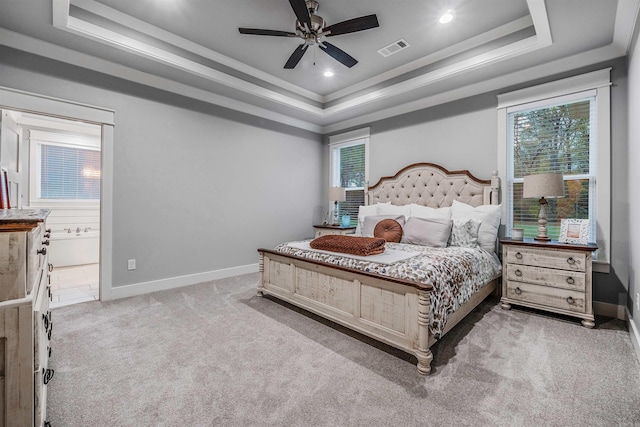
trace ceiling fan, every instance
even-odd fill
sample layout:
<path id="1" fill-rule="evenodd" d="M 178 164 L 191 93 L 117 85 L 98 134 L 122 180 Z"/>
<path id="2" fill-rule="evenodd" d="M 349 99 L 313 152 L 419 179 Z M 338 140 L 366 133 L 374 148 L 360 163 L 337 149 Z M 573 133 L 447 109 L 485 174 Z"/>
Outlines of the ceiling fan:
<path id="1" fill-rule="evenodd" d="M 264 29 L 244 28 L 238 28 L 241 34 L 261 35 L 283 37 L 299 37 L 305 41 L 297 47 L 284 66 L 285 69 L 294 69 L 299 62 L 309 46 L 318 44 L 320 49 L 344 65 L 350 68 L 357 64 L 357 60 L 337 47 L 323 40 L 325 37 L 329 37 L 356 32 L 378 27 L 379 23 L 375 14 L 359 17 L 328 26 L 323 18 L 316 14 L 319 4 L 314 0 L 288 0 L 297 18 L 296 25 L 296 32 L 290 32 Z"/>

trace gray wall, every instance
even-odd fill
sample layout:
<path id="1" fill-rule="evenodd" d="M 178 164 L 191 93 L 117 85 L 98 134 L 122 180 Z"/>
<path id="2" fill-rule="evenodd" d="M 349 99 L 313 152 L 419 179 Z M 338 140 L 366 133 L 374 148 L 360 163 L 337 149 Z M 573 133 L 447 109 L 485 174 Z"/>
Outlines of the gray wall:
<path id="1" fill-rule="evenodd" d="M 497 169 L 497 94 L 607 67 L 612 67 L 611 113 L 612 117 L 612 236 L 611 273 L 594 273 L 594 300 L 619 305 L 627 305 L 629 280 L 628 271 L 629 261 L 628 250 L 629 238 L 628 233 L 627 186 L 627 87 L 626 62 L 624 58 L 607 63 L 594 65 L 590 67 L 508 88 L 499 91 L 480 95 L 368 124 L 371 128 L 370 147 L 370 184 L 375 184 L 380 177 L 393 174 L 406 165 L 417 162 L 430 162 L 439 164 L 451 170 L 466 169 L 479 178 L 488 179 L 492 171 Z"/>
<path id="2" fill-rule="evenodd" d="M 311 225 L 320 219 L 320 196 L 325 184 L 321 181 L 324 151 L 320 136 L 110 77 L 5 48 L 0 48 L 0 85 L 104 107 L 115 110 L 114 172 L 113 183 L 113 287 L 257 263 L 257 248 L 274 246 L 283 241 L 311 236 Z M 128 272 L 126 259 L 137 258 L 137 270 Z M 47 70 L 43 74 L 32 70 Z"/>

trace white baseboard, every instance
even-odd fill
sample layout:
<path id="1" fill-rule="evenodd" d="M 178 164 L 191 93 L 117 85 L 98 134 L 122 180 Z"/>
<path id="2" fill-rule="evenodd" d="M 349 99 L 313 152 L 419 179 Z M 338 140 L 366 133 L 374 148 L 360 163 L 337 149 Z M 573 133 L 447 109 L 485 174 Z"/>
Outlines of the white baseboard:
<path id="1" fill-rule="evenodd" d="M 629 311 L 627 309 L 628 323 L 628 327 L 631 338 L 632 343 L 634 347 L 639 361 L 640 361 L 640 331 L 633 320 Z"/>
<path id="2" fill-rule="evenodd" d="M 111 288 L 109 293 L 110 299 L 117 299 L 140 295 L 158 291 L 182 287 L 209 281 L 258 272 L 258 263 L 247 265 L 182 276 L 175 277 L 153 281 L 139 283 Z"/>
<path id="3" fill-rule="evenodd" d="M 622 305 L 618 305 L 614 304 L 595 301 L 593 301 L 593 309 L 595 314 L 600 315 L 607 317 L 614 318 L 622 320 L 626 320 L 628 319 L 626 307 Z"/>

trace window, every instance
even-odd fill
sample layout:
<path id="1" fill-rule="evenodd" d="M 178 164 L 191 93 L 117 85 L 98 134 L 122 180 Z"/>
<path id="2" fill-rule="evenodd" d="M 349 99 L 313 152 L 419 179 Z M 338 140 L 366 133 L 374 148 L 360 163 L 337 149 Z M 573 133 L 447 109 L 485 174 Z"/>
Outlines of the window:
<path id="1" fill-rule="evenodd" d="M 366 186 L 368 181 L 368 151 L 369 128 L 330 137 L 330 187 L 345 187 L 346 201 L 338 203 L 340 216 L 347 215 L 351 216 L 351 225 L 356 226 L 359 206 L 366 204 L 365 195 Z"/>
<path id="2" fill-rule="evenodd" d="M 499 152 L 502 178 L 504 215 L 506 226 L 505 235 L 509 236 L 512 227 L 525 228 L 525 238 L 536 237 L 539 206 L 537 199 L 523 199 L 523 176 L 542 173 L 563 173 L 565 186 L 565 198 L 548 199 L 547 219 L 548 236 L 555 240 L 559 237 L 560 222 L 562 218 L 590 219 L 589 241 L 598 243 L 599 249 L 596 260 L 609 262 L 609 208 L 610 204 L 609 187 L 609 70 L 603 70 L 499 96 L 499 133 L 501 142 Z"/>
<path id="3" fill-rule="evenodd" d="M 45 132 L 31 131 L 30 188 L 30 196 L 31 202 L 44 201 L 66 202 L 71 201 L 100 202 L 101 174 L 101 156 L 99 140 Z"/>
<path id="4" fill-rule="evenodd" d="M 40 143 L 40 188 L 39 199 L 88 200 L 100 200 L 100 150 L 90 149 Z"/>

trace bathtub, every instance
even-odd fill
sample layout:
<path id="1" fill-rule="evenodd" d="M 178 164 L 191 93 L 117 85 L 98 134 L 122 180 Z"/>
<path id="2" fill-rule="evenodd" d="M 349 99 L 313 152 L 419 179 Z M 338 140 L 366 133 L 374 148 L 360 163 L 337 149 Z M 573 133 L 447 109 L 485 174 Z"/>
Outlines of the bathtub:
<path id="1" fill-rule="evenodd" d="M 72 228 L 70 232 L 64 229 L 51 229 L 51 235 L 49 239 L 50 243 L 48 251 L 49 255 L 49 262 L 55 267 L 60 267 L 99 263 L 100 235 L 99 230 L 89 229 L 86 232 L 83 228 L 78 232 Z"/>

